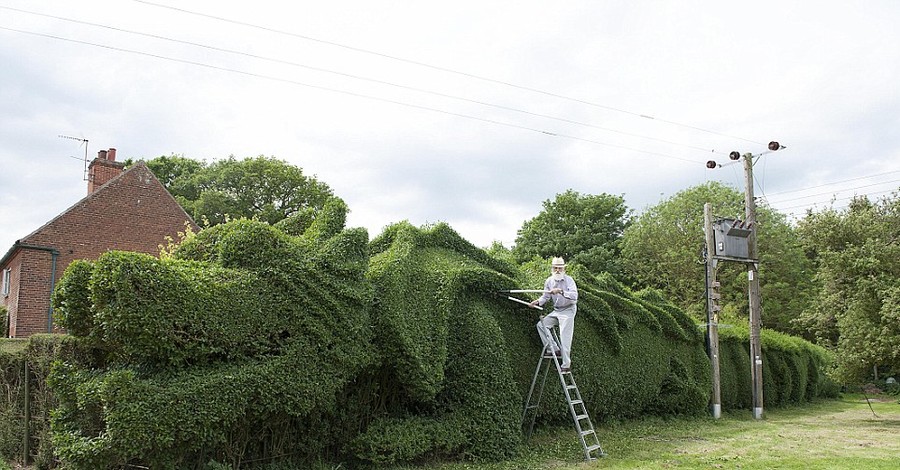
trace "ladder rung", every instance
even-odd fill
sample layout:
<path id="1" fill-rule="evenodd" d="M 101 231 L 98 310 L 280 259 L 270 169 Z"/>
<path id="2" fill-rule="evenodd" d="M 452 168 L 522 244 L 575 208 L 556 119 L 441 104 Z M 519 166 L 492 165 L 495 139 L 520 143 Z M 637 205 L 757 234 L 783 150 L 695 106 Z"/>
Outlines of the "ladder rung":
<path id="1" fill-rule="evenodd" d="M 597 444 L 595 445 L 590 446 L 587 448 L 589 453 L 602 448 L 601 447 L 599 444 Z"/>
<path id="2" fill-rule="evenodd" d="M 570 390 L 575 389 L 577 389 L 577 386 L 575 385 L 568 385 L 566 388 Z"/>
<path id="3" fill-rule="evenodd" d="M 572 400 L 570 403 L 572 405 L 581 404 L 584 402 L 581 400 Z"/>
<path id="4" fill-rule="evenodd" d="M 581 436 L 586 436 L 594 433 L 595 431 L 592 429 L 588 430 L 586 430 L 581 432 Z"/>
<path id="5" fill-rule="evenodd" d="M 576 420 L 581 420 L 589 418 L 590 417 L 586 414 L 584 414 L 576 416 Z"/>

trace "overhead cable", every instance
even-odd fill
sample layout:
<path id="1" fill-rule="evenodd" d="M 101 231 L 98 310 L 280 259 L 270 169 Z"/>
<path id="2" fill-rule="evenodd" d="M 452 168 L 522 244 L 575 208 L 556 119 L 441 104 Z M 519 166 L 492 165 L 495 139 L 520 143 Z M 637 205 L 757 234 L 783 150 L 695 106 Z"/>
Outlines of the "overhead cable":
<path id="1" fill-rule="evenodd" d="M 138 3 L 156 7 L 163 8 L 206 18 L 302 39 L 388 59 L 483 81 L 502 85 L 590 106 L 657 121 L 680 127 L 760 145 L 767 145 L 764 143 L 695 126 L 659 118 L 649 115 L 597 103 L 548 91 L 461 71 L 388 54 L 300 34 L 245 22 L 185 9 L 169 5 L 143 0 L 132 0 Z"/>
<path id="2" fill-rule="evenodd" d="M 441 97 L 519 113 L 558 121 L 624 135 L 692 149 L 708 153 L 722 153 L 715 150 L 692 145 L 624 131 L 574 120 L 492 103 L 386 81 L 308 65 L 286 60 L 229 49 L 147 33 L 106 25 L 63 17 L 4 6 L 0 8 L 27 14 L 38 16 L 135 35 L 231 54 L 315 71 L 393 87 Z"/>
<path id="3" fill-rule="evenodd" d="M 112 46 L 36 32 L 0 26 L 0 29 L 25 34 L 112 50 L 139 55 L 221 71 L 259 78 L 326 91 L 423 110 L 514 128 L 530 131 L 553 136 L 611 147 L 634 152 L 698 164 L 699 161 L 656 152 L 649 151 L 570 135 L 522 125 L 444 110 L 427 106 L 333 88 L 282 78 L 245 71 L 189 60 L 170 57 L 157 54 Z"/>

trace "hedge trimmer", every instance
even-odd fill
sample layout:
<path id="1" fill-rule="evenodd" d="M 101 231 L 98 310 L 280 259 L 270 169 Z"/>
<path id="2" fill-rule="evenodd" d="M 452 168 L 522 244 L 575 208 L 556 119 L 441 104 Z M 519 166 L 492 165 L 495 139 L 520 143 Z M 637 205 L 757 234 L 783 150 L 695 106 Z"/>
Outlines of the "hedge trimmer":
<path id="1" fill-rule="evenodd" d="M 499 294 L 529 293 L 545 293 L 549 292 L 544 290 L 526 289 L 515 289 L 513 290 L 502 290 L 497 292 Z M 529 302 L 522 300 L 512 296 L 507 295 L 506 297 L 507 299 L 539 310 L 543 310 L 543 308 L 539 306 L 534 306 Z"/>

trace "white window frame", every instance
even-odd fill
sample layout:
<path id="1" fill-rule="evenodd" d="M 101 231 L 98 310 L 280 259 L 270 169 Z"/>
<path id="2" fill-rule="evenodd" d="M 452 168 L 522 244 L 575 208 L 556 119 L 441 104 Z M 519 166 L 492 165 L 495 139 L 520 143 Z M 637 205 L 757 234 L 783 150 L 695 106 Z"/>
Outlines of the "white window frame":
<path id="1" fill-rule="evenodd" d="M 8 268 L 3 270 L 2 275 L 2 294 L 5 298 L 9 295 L 11 274 L 11 269 Z"/>

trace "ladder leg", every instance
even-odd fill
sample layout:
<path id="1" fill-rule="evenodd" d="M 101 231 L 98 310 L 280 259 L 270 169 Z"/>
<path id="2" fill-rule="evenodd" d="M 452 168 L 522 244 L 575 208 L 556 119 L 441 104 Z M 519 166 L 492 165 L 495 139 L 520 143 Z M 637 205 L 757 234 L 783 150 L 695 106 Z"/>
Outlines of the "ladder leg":
<path id="1" fill-rule="evenodd" d="M 552 348 L 547 354 L 547 345 L 543 345 L 540 358 L 537 364 L 523 412 L 522 419 L 523 426 L 525 426 L 529 410 L 533 411 L 528 427 L 526 439 L 530 438 L 536 418 L 537 412 L 541 397 L 551 365 L 549 361 L 552 361 L 556 369 L 574 426 L 584 452 L 585 460 L 589 461 L 606 455 L 603 451 L 583 400 L 571 370 L 562 371 L 562 358 L 554 354 Z M 552 340 L 560 350 L 562 350 L 559 336 L 553 328 L 549 328 Z M 544 366 L 543 376 L 538 383 L 542 366 Z M 568 354 L 565 350 L 562 354 Z"/>
<path id="2" fill-rule="evenodd" d="M 537 364 L 522 416 L 522 425 L 524 426 L 528 422 L 528 428 L 526 434 L 526 439 L 530 438 L 533 431 L 533 427 L 535 422 L 543 391 L 549 371 L 549 362 L 545 363 L 546 357 L 542 354 Z M 530 421 L 527 420 L 529 410 L 533 410 Z M 541 375 L 541 369 L 544 365 L 543 376 L 538 383 L 538 379 Z"/>

